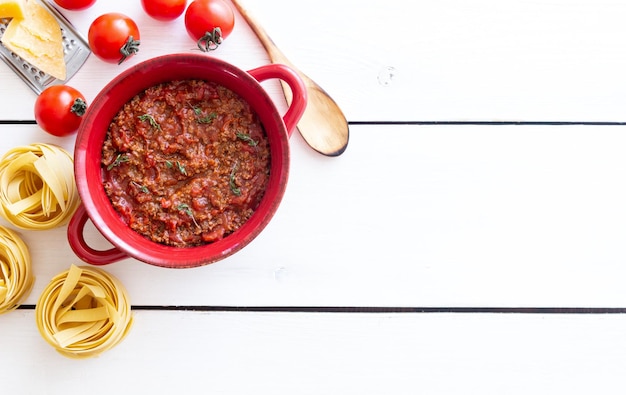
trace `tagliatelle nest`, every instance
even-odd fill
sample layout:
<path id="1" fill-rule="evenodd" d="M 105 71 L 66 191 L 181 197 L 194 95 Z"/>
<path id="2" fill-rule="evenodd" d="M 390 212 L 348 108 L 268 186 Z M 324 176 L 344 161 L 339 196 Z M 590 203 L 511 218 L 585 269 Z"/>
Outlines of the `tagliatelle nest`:
<path id="1" fill-rule="evenodd" d="M 35 310 L 36 322 L 42 337 L 60 353 L 71 358 L 85 358 L 97 355 L 115 346 L 124 339 L 132 325 L 132 317 L 130 304 L 125 288 L 116 278 L 99 269 L 72 265 L 70 269 L 54 277 L 40 297 Z"/>
<path id="2" fill-rule="evenodd" d="M 78 206 L 80 201 L 74 178 L 73 159 L 69 153 L 60 147 L 48 144 L 32 144 L 11 149 L 0 160 L 0 213 L 8 221 L 14 225 L 23 229 L 40 230 L 49 229 L 65 224 L 73 214 Z"/>
<path id="3" fill-rule="evenodd" d="M 26 245 L 16 233 L 6 228 L 0 226 L 0 314 L 16 309 L 20 304 L 29 294 L 34 283 L 34 278 L 29 251 Z"/>

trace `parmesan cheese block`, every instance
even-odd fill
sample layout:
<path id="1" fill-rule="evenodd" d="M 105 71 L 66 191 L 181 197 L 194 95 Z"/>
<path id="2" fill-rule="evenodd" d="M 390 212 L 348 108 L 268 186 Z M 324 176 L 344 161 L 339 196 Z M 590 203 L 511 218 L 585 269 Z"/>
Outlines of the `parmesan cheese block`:
<path id="1" fill-rule="evenodd" d="M 66 80 L 66 67 L 64 59 L 63 38 L 59 22 L 44 7 L 35 0 L 27 0 L 24 4 L 24 18 L 12 18 L 1 40 L 4 45 L 27 62 L 49 75 L 61 80 Z"/>
<path id="2" fill-rule="evenodd" d="M 22 0 L 0 0 L 0 18 L 13 18 L 22 19 L 25 13 Z"/>

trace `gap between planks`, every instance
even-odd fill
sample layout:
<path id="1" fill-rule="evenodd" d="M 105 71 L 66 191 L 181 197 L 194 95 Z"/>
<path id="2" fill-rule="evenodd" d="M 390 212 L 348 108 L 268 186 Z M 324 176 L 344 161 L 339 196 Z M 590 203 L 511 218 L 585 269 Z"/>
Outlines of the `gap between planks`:
<path id="1" fill-rule="evenodd" d="M 595 314 L 599 315 L 610 314 L 626 314 L 626 307 L 497 307 L 391 307 L 323 306 L 196 306 L 187 305 L 180 306 L 133 305 L 132 310 L 157 311 L 181 311 L 214 312 L 244 312 L 257 313 L 261 312 L 284 313 L 420 313 L 424 314 L 443 313 L 472 313 L 545 314 Z M 34 310 L 36 305 L 26 304 L 17 308 L 21 310 Z"/>

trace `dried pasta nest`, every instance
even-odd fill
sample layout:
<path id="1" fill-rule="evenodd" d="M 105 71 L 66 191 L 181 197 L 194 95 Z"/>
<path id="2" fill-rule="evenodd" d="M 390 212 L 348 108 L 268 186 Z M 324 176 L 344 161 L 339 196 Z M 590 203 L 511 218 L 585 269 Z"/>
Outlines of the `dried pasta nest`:
<path id="1" fill-rule="evenodd" d="M 25 298 L 29 295 L 34 283 L 34 278 L 29 251 L 26 245 L 16 233 L 6 228 L 0 226 L 0 314 L 16 309 Z"/>
<path id="2" fill-rule="evenodd" d="M 132 325 L 132 317 L 130 304 L 125 288 L 115 277 L 99 269 L 72 265 L 70 269 L 54 277 L 41 295 L 35 309 L 37 326 L 43 338 L 60 353 L 71 358 L 85 358 L 97 355 L 115 346 L 124 339 Z"/>
<path id="3" fill-rule="evenodd" d="M 80 201 L 74 178 L 73 159 L 69 153 L 60 147 L 53 145 L 43 143 L 17 147 L 10 150 L 0 159 L 0 214 L 12 224 L 22 229 L 37 230 L 49 229 L 65 224 L 77 209 Z"/>

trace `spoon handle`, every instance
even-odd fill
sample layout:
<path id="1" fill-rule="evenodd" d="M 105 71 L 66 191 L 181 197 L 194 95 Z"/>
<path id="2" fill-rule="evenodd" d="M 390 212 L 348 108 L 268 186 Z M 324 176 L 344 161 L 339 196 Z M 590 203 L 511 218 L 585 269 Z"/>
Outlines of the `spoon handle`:
<path id="1" fill-rule="evenodd" d="M 299 74 L 302 79 L 307 80 L 308 78 L 294 66 L 284 54 L 276 45 L 266 31 L 254 16 L 249 13 L 240 3 L 238 0 L 230 0 L 239 12 L 246 21 L 251 29 L 255 34 L 264 48 L 268 55 L 271 63 L 281 63 L 291 68 Z M 293 99 L 290 89 L 281 80 L 281 85 L 287 104 L 290 105 Z"/>
<path id="2" fill-rule="evenodd" d="M 301 78 L 307 80 L 308 78 L 294 66 L 273 41 L 266 31 L 254 16 L 249 13 L 240 3 L 238 0 L 231 0 L 232 3 L 237 9 L 261 43 L 268 55 L 271 63 L 281 63 L 291 68 L 299 74 Z M 292 99 L 292 94 L 289 88 L 281 80 L 281 86 L 288 105 L 291 105 Z"/>
<path id="3" fill-rule="evenodd" d="M 290 67 L 294 66 L 279 49 L 256 18 L 249 13 L 240 3 L 238 0 L 231 0 L 232 4 L 236 7 L 239 12 L 246 21 L 251 29 L 255 34 L 266 51 L 272 63 L 282 63 Z"/>

